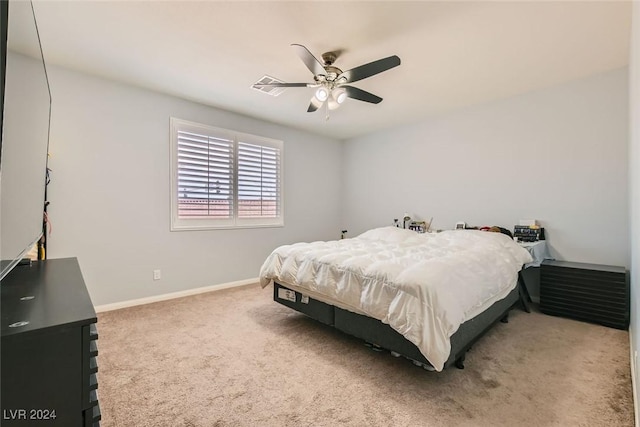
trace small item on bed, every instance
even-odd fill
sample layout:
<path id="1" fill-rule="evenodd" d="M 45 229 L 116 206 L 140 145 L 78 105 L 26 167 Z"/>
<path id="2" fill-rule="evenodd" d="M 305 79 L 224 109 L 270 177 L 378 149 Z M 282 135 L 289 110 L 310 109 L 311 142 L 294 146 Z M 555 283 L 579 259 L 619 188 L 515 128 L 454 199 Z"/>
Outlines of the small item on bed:
<path id="1" fill-rule="evenodd" d="M 503 227 L 495 226 L 485 226 L 480 228 L 481 231 L 485 231 L 496 232 L 504 234 L 508 236 L 513 239 L 513 234 L 507 229 Z"/>

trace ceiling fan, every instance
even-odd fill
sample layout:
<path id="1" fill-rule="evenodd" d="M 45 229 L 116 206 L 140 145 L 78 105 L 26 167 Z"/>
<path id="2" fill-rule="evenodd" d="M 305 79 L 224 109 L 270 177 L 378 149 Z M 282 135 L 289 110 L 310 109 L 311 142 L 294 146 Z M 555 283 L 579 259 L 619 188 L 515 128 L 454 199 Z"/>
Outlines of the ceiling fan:
<path id="1" fill-rule="evenodd" d="M 373 94 L 349 84 L 383 72 L 401 64 L 400 58 L 394 55 L 353 68 L 344 72 L 333 65 L 340 52 L 327 52 L 322 55 L 322 63 L 304 46 L 299 44 L 291 44 L 296 53 L 307 67 L 313 74 L 314 83 L 286 83 L 282 82 L 258 83 L 253 86 L 268 88 L 307 87 L 317 88 L 308 108 L 307 112 L 314 112 L 326 104 L 327 108 L 332 110 L 337 108 L 348 98 L 375 104 L 380 103 L 383 99 Z"/>

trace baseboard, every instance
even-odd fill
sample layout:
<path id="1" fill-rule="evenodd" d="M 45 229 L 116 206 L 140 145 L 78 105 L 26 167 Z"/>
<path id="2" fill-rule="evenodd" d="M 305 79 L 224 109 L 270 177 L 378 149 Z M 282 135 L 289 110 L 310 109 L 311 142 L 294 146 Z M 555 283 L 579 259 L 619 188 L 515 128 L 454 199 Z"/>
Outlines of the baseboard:
<path id="1" fill-rule="evenodd" d="M 635 426 L 640 427 L 638 408 L 638 398 L 636 376 L 636 369 L 637 369 L 635 357 L 635 348 L 633 340 L 633 331 L 630 327 L 629 332 L 630 354 L 631 380 L 632 380 L 632 390 L 634 409 Z"/>
<path id="2" fill-rule="evenodd" d="M 210 292 L 237 287 L 245 286 L 258 283 L 259 279 L 257 278 L 252 278 L 238 281 L 186 290 L 137 299 L 114 303 L 96 306 L 94 310 L 98 313 L 147 304 L 174 299 Z"/>

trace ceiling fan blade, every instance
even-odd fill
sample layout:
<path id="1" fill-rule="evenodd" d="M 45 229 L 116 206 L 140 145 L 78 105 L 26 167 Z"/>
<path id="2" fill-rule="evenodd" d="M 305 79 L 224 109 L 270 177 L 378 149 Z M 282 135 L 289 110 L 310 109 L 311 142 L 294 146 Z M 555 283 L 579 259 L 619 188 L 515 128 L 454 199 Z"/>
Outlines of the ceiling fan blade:
<path id="1" fill-rule="evenodd" d="M 344 72 L 335 79 L 337 80 L 342 77 L 346 77 L 346 82 L 355 82 L 388 70 L 401 64 L 400 57 L 394 55 L 386 58 L 371 62 Z"/>
<path id="2" fill-rule="evenodd" d="M 257 83 L 252 86 L 257 87 L 289 87 L 312 87 L 316 84 L 308 83 Z"/>
<path id="3" fill-rule="evenodd" d="M 298 44 L 292 44 L 291 46 L 293 47 L 297 54 L 307 67 L 314 75 L 325 74 L 326 72 L 324 68 L 323 63 L 318 60 L 305 46 Z"/>
<path id="4" fill-rule="evenodd" d="M 345 89 L 348 97 L 362 101 L 377 104 L 381 102 L 383 99 L 369 92 L 363 90 L 356 87 L 345 85 L 339 86 Z"/>
<path id="5" fill-rule="evenodd" d="M 310 104 L 308 108 L 307 112 L 314 112 L 320 108 L 321 106 L 322 108 L 323 102 L 321 101 L 319 101 L 315 96 L 311 98 Z"/>

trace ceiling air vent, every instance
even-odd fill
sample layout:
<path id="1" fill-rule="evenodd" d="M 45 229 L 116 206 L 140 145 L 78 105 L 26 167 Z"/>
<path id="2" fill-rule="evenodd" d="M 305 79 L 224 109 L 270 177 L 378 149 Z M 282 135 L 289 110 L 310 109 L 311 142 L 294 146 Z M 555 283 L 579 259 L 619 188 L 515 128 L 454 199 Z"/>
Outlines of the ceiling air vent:
<path id="1" fill-rule="evenodd" d="M 281 94 L 287 88 L 281 87 L 273 87 L 255 86 L 258 84 L 265 84 L 280 83 L 284 82 L 273 77 L 265 75 L 259 80 L 250 87 L 256 90 L 268 94 L 272 96 L 277 96 Z"/>

